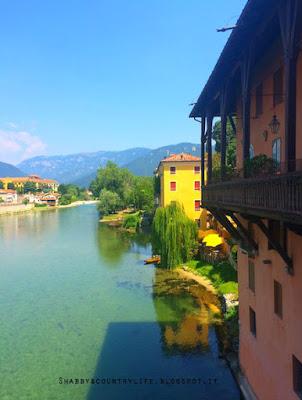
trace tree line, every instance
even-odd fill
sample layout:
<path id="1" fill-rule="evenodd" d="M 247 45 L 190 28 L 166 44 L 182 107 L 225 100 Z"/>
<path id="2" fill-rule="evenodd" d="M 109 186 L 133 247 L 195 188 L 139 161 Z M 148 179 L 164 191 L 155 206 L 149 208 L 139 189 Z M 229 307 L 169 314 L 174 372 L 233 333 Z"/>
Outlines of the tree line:
<path id="1" fill-rule="evenodd" d="M 107 215 L 127 208 L 131 208 L 137 211 L 141 210 L 152 215 L 154 207 L 154 181 L 153 177 L 148 177 L 136 176 L 127 169 L 118 167 L 118 165 L 110 161 L 103 167 L 99 168 L 96 178 L 91 183 L 89 188 L 92 192 L 95 198 L 99 199 L 98 209 L 101 215 Z"/>

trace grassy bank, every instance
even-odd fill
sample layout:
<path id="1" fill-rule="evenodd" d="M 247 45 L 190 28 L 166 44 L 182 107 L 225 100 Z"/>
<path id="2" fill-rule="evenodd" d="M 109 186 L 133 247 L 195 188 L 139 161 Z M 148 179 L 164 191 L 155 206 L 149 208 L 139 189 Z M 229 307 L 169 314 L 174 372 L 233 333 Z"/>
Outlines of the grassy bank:
<path id="1" fill-rule="evenodd" d="M 224 352 L 228 353 L 233 352 L 238 353 L 239 337 L 238 310 L 238 290 L 237 273 L 231 264 L 226 261 L 224 261 L 214 265 L 201 261 L 193 260 L 186 264 L 189 270 L 190 270 L 196 274 L 201 276 L 209 281 L 217 291 L 224 303 L 224 310 L 223 317 L 225 322 L 223 328 L 220 328 L 219 335 L 224 338 L 223 343 Z"/>
<path id="2" fill-rule="evenodd" d="M 238 292 L 237 273 L 231 264 L 226 261 L 221 262 L 217 264 L 213 265 L 202 261 L 192 260 L 186 264 L 189 269 L 198 274 L 208 279 L 213 285 L 219 294 L 224 295 L 228 294 L 232 294 L 238 298 Z"/>

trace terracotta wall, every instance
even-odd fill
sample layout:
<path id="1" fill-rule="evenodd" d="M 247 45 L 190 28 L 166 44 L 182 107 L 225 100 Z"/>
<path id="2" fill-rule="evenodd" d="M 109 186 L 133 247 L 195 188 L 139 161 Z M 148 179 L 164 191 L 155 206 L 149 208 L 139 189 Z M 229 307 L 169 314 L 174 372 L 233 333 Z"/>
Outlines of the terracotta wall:
<path id="1" fill-rule="evenodd" d="M 267 240 L 260 230 L 255 228 L 255 238 L 259 245 L 259 255 L 254 259 L 255 269 L 255 294 L 249 289 L 248 278 L 248 257 L 240 252 L 238 273 L 240 292 L 240 357 L 241 367 L 259 399 L 272 400 L 295 400 L 299 397 L 293 392 L 292 361 L 292 354 L 302 362 L 302 348 L 301 344 L 302 332 L 302 270 L 301 266 L 302 254 L 302 237 L 288 231 L 288 251 L 294 262 L 295 276 L 289 276 L 284 269 L 285 263 L 274 250 L 268 250 Z M 281 319 L 274 312 L 274 279 L 282 285 L 283 295 L 283 318 Z M 256 313 L 257 333 L 256 337 L 250 332 L 249 311 L 250 305 Z M 272 261 L 271 265 L 262 264 L 264 259 L 268 259 Z"/>
<path id="2" fill-rule="evenodd" d="M 273 102 L 273 75 L 276 70 L 283 66 L 282 46 L 280 40 L 276 42 L 261 61 L 259 61 L 254 69 L 252 79 L 251 102 L 251 121 L 250 119 L 251 134 L 250 141 L 254 148 L 255 155 L 261 154 L 265 154 L 272 157 L 272 147 L 274 139 L 281 138 L 281 162 L 285 162 L 285 129 L 284 125 L 285 119 L 285 114 L 284 101 L 280 104 L 274 107 Z M 296 158 L 302 161 L 302 67 L 302 55 L 300 51 L 297 63 L 297 121 Z M 242 126 L 241 99 L 238 97 L 237 108 L 237 165 L 239 169 L 243 167 L 242 158 Z M 263 112 L 260 116 L 256 116 L 256 88 L 261 81 L 263 85 Z M 280 129 L 278 134 L 273 134 L 269 128 L 269 124 L 275 114 L 280 122 Z M 262 134 L 265 130 L 269 133 L 266 141 L 263 137 Z"/>

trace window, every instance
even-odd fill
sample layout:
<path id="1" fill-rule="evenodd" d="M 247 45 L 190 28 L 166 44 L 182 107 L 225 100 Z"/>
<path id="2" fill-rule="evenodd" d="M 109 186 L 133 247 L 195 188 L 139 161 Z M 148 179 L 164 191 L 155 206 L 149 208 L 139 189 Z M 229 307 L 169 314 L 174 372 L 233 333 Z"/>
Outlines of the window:
<path id="1" fill-rule="evenodd" d="M 274 107 L 283 102 L 283 72 L 282 68 L 280 68 L 274 73 L 273 80 L 273 103 Z"/>
<path id="2" fill-rule="evenodd" d="M 260 116 L 263 112 L 263 85 L 261 82 L 256 88 L 256 117 Z"/>
<path id="3" fill-rule="evenodd" d="M 194 185 L 194 189 L 200 191 L 200 181 L 195 181 Z"/>
<path id="4" fill-rule="evenodd" d="M 274 140 L 272 146 L 272 157 L 276 162 L 279 165 L 281 162 L 281 140 L 282 139 L 278 138 Z"/>
<path id="5" fill-rule="evenodd" d="M 250 331 L 256 338 L 256 315 L 254 310 L 250 307 L 249 310 L 250 327 Z"/>
<path id="6" fill-rule="evenodd" d="M 175 166 L 171 166 L 170 169 L 170 174 L 175 174 L 176 172 L 176 167 Z"/>
<path id="7" fill-rule="evenodd" d="M 199 174 L 200 172 L 200 166 L 195 166 L 194 169 L 195 174 Z"/>
<path id="8" fill-rule="evenodd" d="M 293 366 L 293 388 L 297 395 L 298 395 L 299 399 L 302 399 L 302 363 L 294 356 L 292 356 Z"/>
<path id="9" fill-rule="evenodd" d="M 176 191 L 176 182 L 170 182 L 170 191 Z"/>
<path id="10" fill-rule="evenodd" d="M 251 144 L 250 143 L 249 153 L 250 159 L 253 159 L 255 156 L 254 146 Z"/>
<path id="11" fill-rule="evenodd" d="M 282 286 L 279 282 L 275 281 L 274 282 L 274 311 L 281 319 L 283 315 L 282 296 Z"/>
<path id="12" fill-rule="evenodd" d="M 199 211 L 200 209 L 200 202 L 201 204 L 200 200 L 195 200 L 195 211 Z"/>
<path id="13" fill-rule="evenodd" d="M 248 264 L 249 280 L 249 289 L 253 292 L 255 293 L 255 269 L 254 262 L 250 260 L 249 260 Z"/>
<path id="14" fill-rule="evenodd" d="M 268 220 L 268 229 L 272 238 L 275 242 L 278 242 L 286 251 L 287 247 L 287 230 L 284 226 L 280 221 L 272 220 Z M 273 249 L 273 247 L 268 241 L 268 249 Z"/>

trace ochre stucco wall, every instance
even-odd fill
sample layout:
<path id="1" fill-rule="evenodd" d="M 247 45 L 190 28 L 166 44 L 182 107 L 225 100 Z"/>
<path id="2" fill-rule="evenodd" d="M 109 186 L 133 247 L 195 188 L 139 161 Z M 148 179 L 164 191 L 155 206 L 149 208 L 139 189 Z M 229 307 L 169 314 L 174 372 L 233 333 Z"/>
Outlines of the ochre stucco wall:
<path id="1" fill-rule="evenodd" d="M 206 220 L 206 211 L 204 210 L 195 211 L 195 200 L 201 200 L 201 190 L 195 190 L 194 185 L 195 180 L 201 182 L 201 173 L 195 174 L 194 167 L 196 166 L 200 166 L 200 162 L 165 162 L 160 165 L 159 171 L 161 180 L 161 200 L 160 205 L 165 206 L 171 203 L 171 201 L 176 201 L 182 204 L 188 217 L 194 220 L 199 220 L 202 216 L 202 227 L 204 227 Z M 176 182 L 176 191 L 170 191 L 170 182 Z M 176 174 L 170 174 L 170 167 L 172 166 L 176 167 Z"/>

